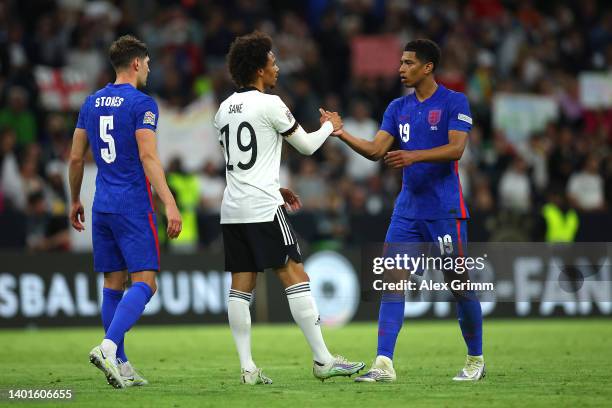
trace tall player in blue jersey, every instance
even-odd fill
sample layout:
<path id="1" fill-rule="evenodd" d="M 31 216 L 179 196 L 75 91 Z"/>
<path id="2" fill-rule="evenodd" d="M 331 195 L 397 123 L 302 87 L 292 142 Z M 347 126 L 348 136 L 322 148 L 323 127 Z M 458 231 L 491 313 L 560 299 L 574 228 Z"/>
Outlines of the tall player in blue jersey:
<path id="1" fill-rule="evenodd" d="M 334 134 L 358 153 L 373 160 L 384 158 L 386 164 L 393 168 L 403 168 L 403 185 L 397 200 L 385 240 L 386 243 L 442 242 L 453 249 L 455 255 L 463 256 L 463 250 L 467 241 L 467 221 L 469 214 L 463 199 L 458 171 L 458 161 L 463 153 L 472 122 L 468 101 L 465 95 L 448 89 L 436 83 L 433 73 L 438 65 L 441 55 L 439 47 L 433 41 L 422 39 L 408 42 L 402 55 L 399 71 L 402 83 L 416 91 L 412 94 L 393 100 L 385 111 L 381 126 L 373 141 L 356 138 L 342 129 Z M 355 380 L 361 382 L 376 382 L 395 381 L 396 375 L 392 361 L 396 341 L 404 319 L 405 293 L 383 293 L 379 312 L 378 343 L 377 356 L 370 371 Z M 467 347 L 468 354 L 464 368 L 453 379 L 458 381 L 477 381 L 485 376 L 485 367 L 482 352 L 482 314 L 480 304 L 472 294 L 452 292 L 456 299 L 459 324 Z M 390 151 L 395 141 L 399 144 L 400 150 Z"/>
<path id="2" fill-rule="evenodd" d="M 180 234 L 182 223 L 179 211 L 166 182 L 164 171 L 157 153 L 155 132 L 158 118 L 158 106 L 152 98 L 138 90 L 147 83 L 149 58 L 146 45 L 133 36 L 122 36 L 110 46 L 109 56 L 116 73 L 116 81 L 86 98 L 81 108 L 73 138 L 69 172 L 72 205 L 70 215 L 72 226 L 78 231 L 84 231 L 84 210 L 80 197 L 85 155 L 90 145 L 97 166 L 96 189 L 92 211 L 92 228 L 94 267 L 96 272 L 104 273 L 103 299 L 101 312 L 105 335 L 100 345 L 93 348 L 89 356 L 91 363 L 103 371 L 109 384 L 116 388 L 137 385 L 144 385 L 148 382 L 134 370 L 125 354 L 124 343 L 125 333 L 137 322 L 156 289 L 156 273 L 160 267 L 158 237 L 151 190 L 151 184 L 165 206 L 169 238 L 175 238 Z M 123 295 L 129 273 L 132 283 L 130 289 Z"/>

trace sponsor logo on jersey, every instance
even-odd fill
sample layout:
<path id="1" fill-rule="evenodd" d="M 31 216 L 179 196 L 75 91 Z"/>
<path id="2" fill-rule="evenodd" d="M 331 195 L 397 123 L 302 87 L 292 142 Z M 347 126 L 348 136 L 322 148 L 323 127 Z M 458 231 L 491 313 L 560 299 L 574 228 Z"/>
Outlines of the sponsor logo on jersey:
<path id="1" fill-rule="evenodd" d="M 458 114 L 458 119 L 468 123 L 471 125 L 472 123 L 472 118 L 464 114 L 460 114 L 462 113 Z"/>
<path id="2" fill-rule="evenodd" d="M 156 116 L 153 112 L 149 111 L 148 111 L 144 114 L 143 123 L 144 124 L 148 124 L 152 126 L 155 126 L 155 122 Z"/>
<path id="3" fill-rule="evenodd" d="M 429 124 L 433 126 L 437 125 L 440 121 L 441 117 L 441 113 L 442 111 L 438 109 L 434 110 L 429 111 L 428 116 L 428 120 Z"/>
<path id="4" fill-rule="evenodd" d="M 289 109 L 286 109 L 285 114 L 287 118 L 290 121 L 288 122 L 292 122 L 294 118 L 292 114 Z"/>

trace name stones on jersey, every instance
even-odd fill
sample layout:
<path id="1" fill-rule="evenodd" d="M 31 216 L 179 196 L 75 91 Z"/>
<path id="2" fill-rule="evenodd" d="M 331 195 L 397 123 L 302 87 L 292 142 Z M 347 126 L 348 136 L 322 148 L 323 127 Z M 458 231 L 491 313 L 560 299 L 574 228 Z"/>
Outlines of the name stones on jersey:
<path id="1" fill-rule="evenodd" d="M 147 111 L 144 115 L 143 120 L 143 124 L 148 124 L 152 126 L 155 126 L 155 120 L 156 116 L 153 112 L 149 111 Z"/>
<path id="2" fill-rule="evenodd" d="M 242 109 L 243 105 L 242 103 L 238 104 L 233 104 L 229 106 L 229 114 L 236 113 L 242 113 Z"/>
<path id="3" fill-rule="evenodd" d="M 121 106 L 121 105 L 124 100 L 124 98 L 116 96 L 112 97 L 100 97 L 96 98 L 95 105 L 95 107 L 105 106 L 108 107 L 117 107 Z"/>

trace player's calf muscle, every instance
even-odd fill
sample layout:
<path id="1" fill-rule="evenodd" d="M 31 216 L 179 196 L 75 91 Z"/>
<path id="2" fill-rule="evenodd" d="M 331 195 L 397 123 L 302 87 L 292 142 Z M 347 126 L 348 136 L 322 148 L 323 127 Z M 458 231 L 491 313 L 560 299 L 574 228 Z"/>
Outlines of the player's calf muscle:
<path id="1" fill-rule="evenodd" d="M 275 271 L 281 282 L 284 288 L 303 282 L 308 282 L 309 278 L 305 271 L 302 263 L 297 263 L 290 258 L 285 266 L 276 270 Z"/>

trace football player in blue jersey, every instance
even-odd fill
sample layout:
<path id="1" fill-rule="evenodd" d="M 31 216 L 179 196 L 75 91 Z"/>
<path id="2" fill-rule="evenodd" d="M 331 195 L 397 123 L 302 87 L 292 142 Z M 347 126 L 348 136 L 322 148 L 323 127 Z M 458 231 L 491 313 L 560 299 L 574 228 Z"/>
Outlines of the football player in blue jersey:
<path id="1" fill-rule="evenodd" d="M 87 97 L 81 108 L 74 134 L 69 167 L 71 202 L 70 218 L 73 228 L 80 232 L 84 230 L 84 209 L 80 199 L 80 194 L 86 152 L 90 146 L 97 166 L 96 189 L 92 211 L 92 230 L 94 270 L 105 275 L 101 313 L 105 336 L 100 345 L 93 348 L 89 356 L 91 363 L 103 371 L 109 384 L 116 388 L 137 385 L 144 385 L 148 382 L 135 371 L 129 362 L 124 349 L 124 334 L 137 322 L 156 289 L 156 273 L 160 267 L 158 236 L 151 190 L 151 184 L 164 205 L 167 221 L 167 235 L 174 239 L 180 234 L 182 223 L 179 211 L 166 182 L 164 171 L 158 156 L 156 144 L 156 129 L 159 109 L 154 99 L 137 89 L 145 86 L 149 70 L 149 58 L 146 45 L 130 35 L 118 38 L 110 47 L 109 56 L 116 73 L 116 81 Z M 133 284 L 124 296 L 128 273 Z"/>
<path id="2" fill-rule="evenodd" d="M 372 141 L 355 137 L 343 130 L 335 131 L 336 136 L 358 153 L 372 160 L 384 159 L 385 163 L 392 168 L 403 168 L 403 185 L 397 199 L 385 240 L 388 249 L 394 243 L 443 243 L 446 253 L 464 257 L 463 250 L 467 242 L 467 221 L 469 214 L 463 199 L 458 170 L 458 161 L 462 156 L 472 124 L 468 100 L 464 94 L 447 89 L 435 81 L 434 74 L 442 53 L 436 43 L 425 38 L 408 42 L 402 54 L 399 71 L 401 82 L 407 87 L 414 88 L 414 93 L 393 100 L 386 109 L 380 128 Z M 361 382 L 378 382 L 393 381 L 397 378 L 392 362 L 396 341 L 404 319 L 405 292 L 385 292 L 382 296 L 379 313 L 377 356 L 370 371 L 355 380 Z M 459 381 L 477 381 L 485 376 L 485 367 L 482 351 L 482 314 L 480 304 L 473 293 L 452 291 L 457 303 L 458 320 L 467 348 L 467 359 L 464 367 L 453 379 Z M 444 279 L 466 279 L 467 274 L 447 273 Z M 395 142 L 400 150 L 390 151 Z"/>

